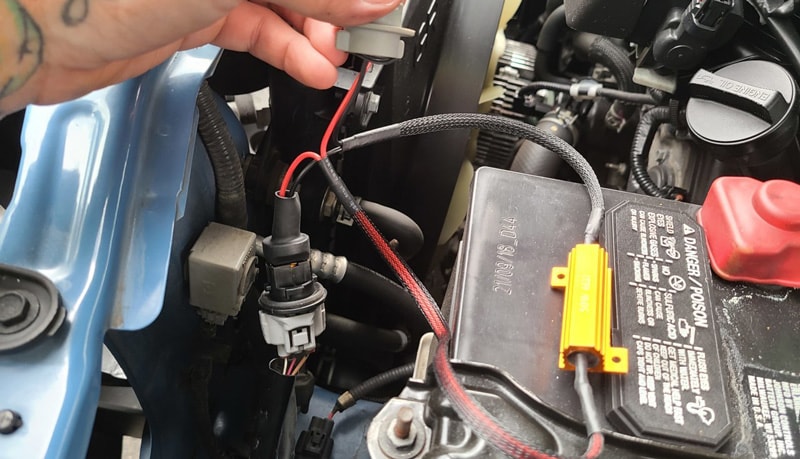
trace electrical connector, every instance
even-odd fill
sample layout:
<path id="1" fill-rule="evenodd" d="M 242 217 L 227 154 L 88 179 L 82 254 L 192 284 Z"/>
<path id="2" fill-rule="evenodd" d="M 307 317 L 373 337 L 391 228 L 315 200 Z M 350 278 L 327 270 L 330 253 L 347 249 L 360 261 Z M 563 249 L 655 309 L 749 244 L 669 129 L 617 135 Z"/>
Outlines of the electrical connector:
<path id="1" fill-rule="evenodd" d="M 360 54 L 375 58 L 399 59 L 403 57 L 405 48 L 402 38 L 415 36 L 415 31 L 402 26 L 410 2 L 402 2 L 395 10 L 371 23 L 345 28 L 337 32 L 336 45 L 338 49 L 349 53 Z"/>
<path id="2" fill-rule="evenodd" d="M 565 289 L 559 364 L 559 368 L 574 371 L 575 367 L 569 358 L 576 353 L 586 353 L 590 358 L 588 371 L 623 374 L 628 372 L 628 349 L 611 346 L 612 271 L 608 265 L 608 253 L 597 244 L 578 244 L 570 253 L 567 267 L 553 267 L 551 278 L 551 287 Z"/>
<path id="3" fill-rule="evenodd" d="M 268 285 L 259 299 L 261 328 L 266 342 L 277 346 L 278 354 L 282 357 L 312 350 L 316 347 L 316 337 L 325 330 L 325 311 L 324 302 L 328 293 L 312 273 L 310 259 L 311 248 L 308 236 L 300 231 L 300 218 L 301 214 L 299 198 L 296 194 L 290 197 L 282 197 L 276 192 L 272 235 L 263 240 L 263 252 L 267 267 Z"/>
<path id="4" fill-rule="evenodd" d="M 230 316 L 236 316 L 255 279 L 257 271 L 256 258 L 254 250 L 256 237 L 254 233 L 218 223 L 212 222 L 203 231 L 191 250 L 187 262 L 187 271 L 189 283 L 190 304 L 198 308 L 201 315 L 205 320 L 220 325 Z"/>
<path id="5" fill-rule="evenodd" d="M 327 459 L 331 457 L 334 443 L 332 436 L 332 431 L 335 423 L 331 420 L 318 417 L 312 417 L 308 430 L 301 432 L 295 450 L 295 459 Z"/>

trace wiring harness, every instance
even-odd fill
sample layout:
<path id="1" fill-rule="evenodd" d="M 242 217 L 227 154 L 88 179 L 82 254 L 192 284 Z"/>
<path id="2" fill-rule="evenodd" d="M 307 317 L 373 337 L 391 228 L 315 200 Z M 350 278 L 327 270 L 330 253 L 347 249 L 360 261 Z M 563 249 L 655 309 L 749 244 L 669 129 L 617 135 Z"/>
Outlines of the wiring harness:
<path id="1" fill-rule="evenodd" d="M 448 354 L 451 332 L 438 306 L 424 285 L 389 244 L 364 211 L 336 171 L 329 158 L 328 145 L 333 133 L 340 124 L 367 68 L 365 64 L 332 119 L 320 145 L 320 153 L 306 152 L 296 158 L 283 178 L 279 195 L 284 196 L 297 186 L 290 187 L 292 176 L 299 165 L 308 158 L 314 160 L 303 171 L 303 176 L 313 165 L 318 163 L 327 182 L 339 201 L 376 248 L 381 256 L 413 298 L 438 340 L 433 366 L 437 380 L 458 414 L 470 428 L 496 448 L 510 456 L 519 458 L 550 459 L 558 457 L 542 451 L 507 430 L 470 395 L 461 383 L 451 365 Z M 591 209 L 585 231 L 585 243 L 597 243 L 604 213 L 604 202 L 598 178 L 585 158 L 566 142 L 538 128 L 518 121 L 491 115 L 464 113 L 428 116 L 405 121 L 358 134 L 340 141 L 340 150 L 344 152 L 397 138 L 458 129 L 480 129 L 513 135 L 539 144 L 557 154 L 577 173 L 586 186 L 591 205 Z M 605 440 L 600 430 L 599 416 L 588 381 L 588 356 L 578 353 L 574 355 L 576 367 L 575 388 L 579 396 L 590 442 L 582 458 L 595 459 L 601 454 Z"/>

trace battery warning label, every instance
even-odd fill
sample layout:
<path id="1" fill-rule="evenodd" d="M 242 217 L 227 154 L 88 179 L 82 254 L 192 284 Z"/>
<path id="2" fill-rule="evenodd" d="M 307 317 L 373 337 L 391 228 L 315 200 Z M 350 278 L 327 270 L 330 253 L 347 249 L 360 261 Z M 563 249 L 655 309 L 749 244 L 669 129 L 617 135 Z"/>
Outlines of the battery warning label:
<path id="1" fill-rule="evenodd" d="M 777 459 L 797 457 L 800 449 L 800 378 L 791 378 L 787 375 L 761 370 L 746 368 L 745 373 L 747 394 L 751 405 L 751 413 L 758 441 L 756 443 L 760 446 L 759 457 Z"/>
<path id="2" fill-rule="evenodd" d="M 714 447 L 721 445 L 729 434 L 731 428 L 719 357 L 717 334 L 712 315 L 705 244 L 699 225 L 685 213 L 641 204 L 626 203 L 612 210 L 608 218 L 606 244 L 613 258 L 616 302 L 615 311 L 622 345 L 628 348 L 632 358 L 629 372 L 614 381 L 614 408 L 610 416 L 635 434 L 696 443 Z"/>

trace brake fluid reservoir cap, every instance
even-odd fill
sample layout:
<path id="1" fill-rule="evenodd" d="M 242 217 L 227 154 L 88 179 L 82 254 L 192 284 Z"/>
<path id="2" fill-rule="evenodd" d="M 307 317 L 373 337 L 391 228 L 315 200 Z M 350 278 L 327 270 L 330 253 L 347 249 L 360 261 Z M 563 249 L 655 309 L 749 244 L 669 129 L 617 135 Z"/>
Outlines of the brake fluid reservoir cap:
<path id="1" fill-rule="evenodd" d="M 748 165 L 758 165 L 769 161 L 794 140 L 797 129 L 798 119 L 795 108 L 797 103 L 797 87 L 790 73 L 775 63 L 764 61 L 745 61 L 726 66 L 713 73 L 705 70 L 699 70 L 690 81 L 690 98 L 687 105 L 686 116 L 688 127 L 695 136 L 709 147 L 711 152 L 722 161 L 734 161 Z"/>
<path id="2" fill-rule="evenodd" d="M 777 180 L 763 182 L 747 177 L 721 177 L 713 183 L 706 200 L 698 215 L 698 219 L 705 230 L 711 266 L 717 275 L 728 280 L 777 285 L 800 288 L 800 185 L 789 181 Z"/>

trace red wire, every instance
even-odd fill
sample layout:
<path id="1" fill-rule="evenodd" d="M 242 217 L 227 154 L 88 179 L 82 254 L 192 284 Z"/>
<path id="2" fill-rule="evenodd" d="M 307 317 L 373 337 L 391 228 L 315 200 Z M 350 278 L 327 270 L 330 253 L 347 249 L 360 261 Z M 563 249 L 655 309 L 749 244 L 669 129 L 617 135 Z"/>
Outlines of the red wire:
<path id="1" fill-rule="evenodd" d="M 293 175 L 295 171 L 304 160 L 309 159 L 313 159 L 314 161 L 318 161 L 322 158 L 318 154 L 310 151 L 307 151 L 297 156 L 290 165 L 285 174 L 282 181 L 279 194 L 281 197 L 285 197 L 288 190 Z"/>
<path id="2" fill-rule="evenodd" d="M 339 121 L 344 115 L 353 97 L 357 91 L 362 75 L 360 71 L 356 76 L 334 115 L 331 119 L 323 136 L 320 146 L 320 154 L 309 151 L 303 153 L 296 157 L 290 165 L 283 178 L 279 191 L 280 197 L 285 197 L 290 185 L 293 176 L 296 170 L 303 161 L 307 159 L 312 159 L 317 162 L 327 156 L 327 146 Z"/>
<path id="3" fill-rule="evenodd" d="M 358 88 L 362 75 L 360 71 L 356 75 L 350 87 L 341 102 L 337 110 L 331 120 L 325 132 L 320 145 L 320 158 L 327 158 L 327 150 L 329 142 L 333 134 L 335 127 L 339 124 L 339 120 L 342 118 Z"/>
<path id="4" fill-rule="evenodd" d="M 470 423 L 483 432 L 477 432 L 490 437 L 493 444 L 511 457 L 535 459 L 556 459 L 554 456 L 530 447 L 502 428 L 497 421 L 477 405 L 459 382 L 449 362 L 446 349 L 451 336 L 448 326 L 440 314 L 436 305 L 407 266 L 403 263 L 363 211 L 359 211 L 353 217 L 365 232 L 382 256 L 412 295 L 431 326 L 439 342 L 434 363 L 434 368 L 440 382 L 456 407 L 460 408 L 474 422 Z M 599 434 L 593 434 L 590 439 L 590 445 L 582 459 L 596 459 L 603 450 L 603 437 Z"/>

